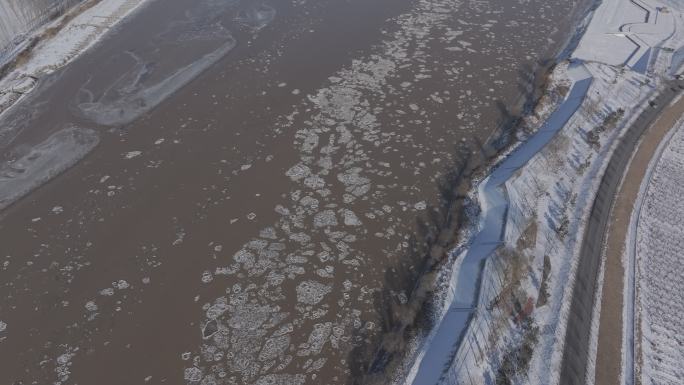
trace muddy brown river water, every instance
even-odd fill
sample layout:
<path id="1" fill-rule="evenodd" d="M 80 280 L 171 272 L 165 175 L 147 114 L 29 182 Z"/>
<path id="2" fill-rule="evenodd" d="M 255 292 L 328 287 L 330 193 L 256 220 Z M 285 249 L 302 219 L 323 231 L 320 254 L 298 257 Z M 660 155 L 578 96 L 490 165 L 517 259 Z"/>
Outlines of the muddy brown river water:
<path id="1" fill-rule="evenodd" d="M 464 155 L 489 139 L 510 112 L 518 110 L 540 61 L 552 57 L 571 31 L 576 2 L 556 0 L 347 0 L 296 1 L 210 0 L 155 0 L 73 64 L 40 81 L 35 91 L 0 119 L 0 318 L 0 384 L 341 384 L 361 382 L 385 327 L 387 303 L 406 304 L 430 235 L 429 223 L 439 217 L 444 199 L 439 187 Z"/>

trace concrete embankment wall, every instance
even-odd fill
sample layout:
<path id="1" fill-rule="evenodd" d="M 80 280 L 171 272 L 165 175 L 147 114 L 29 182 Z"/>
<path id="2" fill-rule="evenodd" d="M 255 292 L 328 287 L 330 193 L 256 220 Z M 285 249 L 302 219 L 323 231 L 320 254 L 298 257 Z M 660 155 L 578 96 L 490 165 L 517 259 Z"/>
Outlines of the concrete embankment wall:
<path id="1" fill-rule="evenodd" d="M 85 0 L 0 0 L 0 63 L 20 44 L 26 34 L 50 21 L 53 18 L 61 14 L 70 8 Z"/>

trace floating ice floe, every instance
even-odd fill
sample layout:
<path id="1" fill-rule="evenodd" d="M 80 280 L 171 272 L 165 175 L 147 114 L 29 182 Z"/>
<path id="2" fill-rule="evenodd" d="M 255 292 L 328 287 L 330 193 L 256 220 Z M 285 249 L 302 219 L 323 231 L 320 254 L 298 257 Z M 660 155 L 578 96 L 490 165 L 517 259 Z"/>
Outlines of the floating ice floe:
<path id="1" fill-rule="evenodd" d="M 89 312 L 94 312 L 98 310 L 98 306 L 96 305 L 94 301 L 87 301 L 85 305 L 86 310 L 91 311 Z"/>
<path id="2" fill-rule="evenodd" d="M 141 155 L 143 153 L 140 151 L 131 151 L 127 153 L 123 156 L 127 159 L 132 159 Z"/>
<path id="3" fill-rule="evenodd" d="M 114 289 L 110 287 L 108 288 L 102 289 L 99 293 L 100 295 L 105 296 L 110 296 L 114 295 Z"/>
<path id="4" fill-rule="evenodd" d="M 190 367 L 192 368 L 186 368 L 184 372 L 184 378 L 186 381 L 193 382 L 199 382 L 202 378 L 202 372 L 199 368 L 195 367 Z"/>
<path id="5" fill-rule="evenodd" d="M 304 304 L 310 305 L 314 305 L 320 302 L 327 294 L 331 292 L 331 287 L 315 281 L 310 280 L 304 281 L 299 284 L 296 289 L 297 295 L 297 301 Z"/>
<path id="6" fill-rule="evenodd" d="M 338 223 L 335 212 L 332 210 L 325 210 L 317 213 L 314 217 L 313 223 L 315 227 L 330 227 L 337 226 Z"/>
<path id="7" fill-rule="evenodd" d="M 142 58 L 131 52 L 127 52 L 136 63 L 133 69 L 125 76 L 121 78 L 101 96 L 95 98 L 93 92 L 87 88 L 88 82 L 84 84 L 81 94 L 88 97 L 77 105 L 78 110 L 82 116 L 98 124 L 109 126 L 122 126 L 130 123 L 151 110 L 214 64 L 232 50 L 236 44 L 235 38 L 229 37 L 223 45 L 193 62 L 168 74 L 164 74 L 166 77 L 154 84 L 148 84 L 143 82 L 144 77 L 150 73 L 152 66 Z"/>

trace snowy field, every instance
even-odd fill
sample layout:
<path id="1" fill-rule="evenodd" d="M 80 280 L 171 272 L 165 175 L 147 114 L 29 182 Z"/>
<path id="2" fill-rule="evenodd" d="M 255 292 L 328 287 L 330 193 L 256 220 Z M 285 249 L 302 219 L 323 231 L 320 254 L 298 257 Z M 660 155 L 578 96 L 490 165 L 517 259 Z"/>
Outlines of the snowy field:
<path id="1" fill-rule="evenodd" d="M 651 176 L 647 183 L 642 200 L 641 209 L 638 215 L 636 237 L 636 284 L 637 366 L 636 370 L 642 384 L 680 384 L 684 382 L 684 369 L 681 364 L 684 360 L 684 282 L 682 277 L 684 238 L 684 203 L 681 198 L 684 194 L 684 123 L 680 123 L 679 127 L 666 144 L 657 163 L 651 165 Z"/>

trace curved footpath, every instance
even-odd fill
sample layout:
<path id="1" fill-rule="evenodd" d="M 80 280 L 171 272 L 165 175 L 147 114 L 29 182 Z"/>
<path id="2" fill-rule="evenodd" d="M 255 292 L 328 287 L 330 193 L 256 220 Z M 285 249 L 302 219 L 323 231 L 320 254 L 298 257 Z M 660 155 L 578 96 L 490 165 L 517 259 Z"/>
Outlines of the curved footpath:
<path id="1" fill-rule="evenodd" d="M 574 82 L 573 86 L 564 102 L 555 110 L 541 128 L 529 139 L 518 147 L 479 185 L 478 194 L 482 211 L 480 218 L 480 230 L 475 236 L 460 266 L 452 280 L 453 299 L 446 313 L 437 326 L 431 339 L 426 341 L 423 354 L 412 383 L 416 385 L 433 385 L 440 382 L 451 365 L 462 338 L 478 305 L 478 296 L 483 263 L 503 241 L 509 204 L 505 184 L 510 177 L 544 147 L 567 122 L 578 109 L 587 93 L 593 79 L 581 63 L 575 63 L 568 71 Z"/>
<path id="2" fill-rule="evenodd" d="M 616 192 L 629 162 L 642 136 L 661 113 L 675 98 L 684 87 L 684 80 L 669 82 L 665 88 L 639 116 L 629 128 L 613 153 L 602 179 L 589 216 L 582 242 L 576 274 L 571 306 L 568 319 L 561 369 L 560 385 L 580 385 L 586 383 L 586 379 L 595 295 L 598 284 L 597 280 L 611 209 L 615 200 Z M 597 366 L 605 364 L 601 361 Z M 620 326 L 613 324 L 613 328 Z M 596 382 L 601 385 L 605 382 Z M 623 290 L 621 285 L 618 290 Z M 604 349 L 608 348 L 604 343 Z"/>

